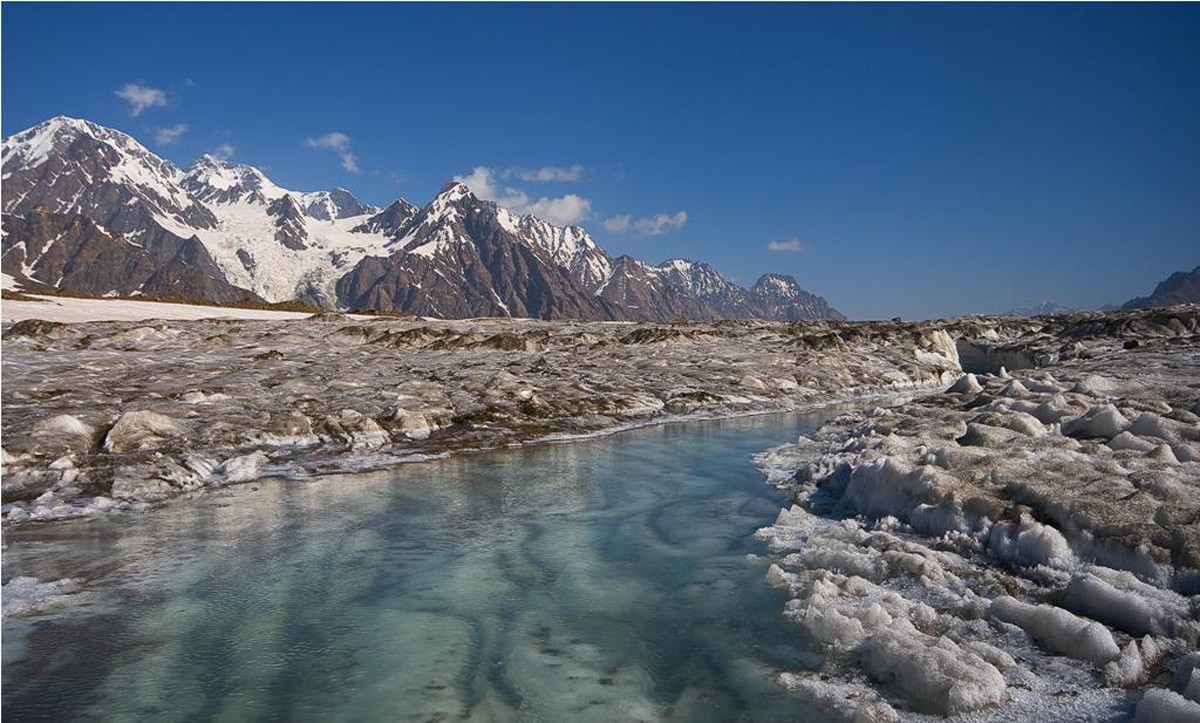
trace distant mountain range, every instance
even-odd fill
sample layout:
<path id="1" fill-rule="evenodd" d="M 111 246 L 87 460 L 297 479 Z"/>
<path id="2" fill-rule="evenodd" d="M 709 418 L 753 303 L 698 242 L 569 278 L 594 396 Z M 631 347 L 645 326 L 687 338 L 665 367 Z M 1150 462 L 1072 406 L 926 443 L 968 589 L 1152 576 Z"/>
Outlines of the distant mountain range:
<path id="1" fill-rule="evenodd" d="M 369 309 L 453 318 L 497 316 L 663 321 L 681 319 L 756 318 L 787 321 L 844 318 L 821 298 L 803 290 L 790 275 L 766 274 L 747 290 L 729 281 L 705 263 L 675 258 L 654 266 L 628 256 L 612 257 L 581 227 L 556 227 L 534 216 L 519 216 L 476 196 L 463 183 L 450 183 L 423 209 L 401 199 L 382 209 L 361 203 L 346 189 L 300 193 L 277 186 L 258 168 L 203 156 L 184 171 L 154 154 L 126 134 L 84 120 L 57 117 L 3 140 L 3 236 L 0 268 L 19 282 L 97 295 L 172 295 L 217 302 L 302 300 L 327 309 Z"/>
<path id="2" fill-rule="evenodd" d="M 1033 307 L 1021 307 L 1015 308 L 1005 313 L 1006 316 L 1030 317 L 1048 315 L 1071 313 L 1078 310 L 1077 308 L 1069 307 L 1059 303 L 1051 301 L 1045 301 Z"/>
<path id="3" fill-rule="evenodd" d="M 1200 303 L 1200 265 L 1189 272 L 1176 272 L 1162 282 L 1158 284 L 1150 296 L 1132 299 L 1120 308 L 1124 309 L 1136 309 L 1167 306 L 1183 303 Z"/>

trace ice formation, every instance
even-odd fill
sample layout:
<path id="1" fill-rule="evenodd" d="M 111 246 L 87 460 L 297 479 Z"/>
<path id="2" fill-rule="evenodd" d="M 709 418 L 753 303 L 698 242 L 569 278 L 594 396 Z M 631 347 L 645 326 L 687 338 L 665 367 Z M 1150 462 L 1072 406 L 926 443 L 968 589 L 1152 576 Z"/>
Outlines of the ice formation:
<path id="1" fill-rule="evenodd" d="M 646 324 L 485 319 L 460 321 L 320 314 L 310 318 L 161 320 L 65 324 L 27 319 L 7 327 L 4 338 L 4 520 L 20 522 L 136 508 L 183 494 L 272 475 L 282 476 L 375 468 L 457 451 L 493 448 L 543 439 L 565 439 L 671 420 L 727 416 L 805 408 L 863 395 L 887 395 L 946 386 L 959 375 L 955 347 L 947 332 L 932 325 L 887 324 L 865 335 L 855 324 L 735 322 Z"/>
<path id="2" fill-rule="evenodd" d="M 775 553 L 766 579 L 789 592 L 784 614 L 828 654 L 816 687 L 811 672 L 784 675 L 785 684 L 808 693 L 848 719 L 885 720 L 935 714 L 972 721 L 1083 716 L 1089 719 L 1200 720 L 1200 617 L 1200 417 L 1196 416 L 1200 373 L 1196 310 L 1184 308 L 1135 323 L 1107 321 L 1068 331 L 1057 349 L 1043 334 L 1010 335 L 1006 353 L 1042 357 L 1044 368 L 964 375 L 940 393 L 886 409 L 850 413 L 798 443 L 769 450 L 756 458 L 770 483 L 790 490 L 795 503 L 759 534 Z M 995 346 L 1003 340 L 1004 328 L 965 330 Z M 848 705 L 830 690 L 863 700 L 862 706 Z M 1129 349 L 1121 342 L 1131 336 L 1141 341 Z"/>

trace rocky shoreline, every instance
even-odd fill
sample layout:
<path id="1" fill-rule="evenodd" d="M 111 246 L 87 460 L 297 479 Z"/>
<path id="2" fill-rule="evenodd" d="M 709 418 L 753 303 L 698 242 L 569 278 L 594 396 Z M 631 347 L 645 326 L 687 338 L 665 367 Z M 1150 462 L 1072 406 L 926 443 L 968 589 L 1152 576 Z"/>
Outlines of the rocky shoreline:
<path id="1" fill-rule="evenodd" d="M 668 421 L 803 409 L 848 399 L 913 390 L 944 388 L 961 376 L 959 349 L 973 358 L 1025 358 L 1042 364 L 1072 358 L 1136 337 L 1174 339 L 1195 332 L 1196 312 L 1147 311 L 1028 319 L 970 317 L 946 322 L 712 322 L 653 324 L 486 319 L 455 321 L 386 317 L 367 319 L 325 313 L 302 319 L 58 323 L 29 319 L 5 326 L 3 345 L 3 512 L 5 524 L 142 508 L 174 497 L 266 476 L 298 476 L 380 468 L 435 456 L 607 432 Z"/>
<path id="2" fill-rule="evenodd" d="M 806 692 L 849 720 L 893 720 L 931 715 L 973 720 L 1077 719 L 1200 720 L 1200 562 L 1200 343 L 1195 306 L 1137 316 L 1099 315 L 1012 340 L 980 329 L 972 338 L 993 340 L 978 357 L 1044 359 L 1046 368 L 965 375 L 944 391 L 891 408 L 845 414 L 809 438 L 767 452 L 758 459 L 770 481 L 789 491 L 795 504 L 760 533 L 776 556 L 767 578 L 789 592 L 785 615 L 816 640 L 829 656 L 820 669 L 782 674 L 783 684 Z"/>
<path id="3" fill-rule="evenodd" d="M 364 320 L 331 313 L 304 319 L 57 323 L 30 319 L 13 324 L 4 331 L 3 486 L 5 523 L 55 519 L 121 509 L 140 509 L 180 495 L 268 476 L 299 476 L 380 468 L 433 456 L 596 434 L 647 424 L 808 408 L 849 398 L 944 386 L 960 375 L 954 340 L 938 325 L 732 322 L 651 324 L 484 319 L 447 321 L 386 317 Z"/>

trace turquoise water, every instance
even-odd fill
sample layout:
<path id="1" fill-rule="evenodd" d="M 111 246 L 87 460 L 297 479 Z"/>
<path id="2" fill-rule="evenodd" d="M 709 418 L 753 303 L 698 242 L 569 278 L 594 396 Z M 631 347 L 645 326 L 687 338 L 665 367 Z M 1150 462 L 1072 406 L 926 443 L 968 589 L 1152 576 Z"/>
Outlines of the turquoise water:
<path id="1" fill-rule="evenodd" d="M 778 670 L 815 667 L 821 661 L 780 618 L 783 594 L 764 583 L 763 545 L 752 538 L 754 530 L 772 521 L 785 500 L 765 484 L 748 456 L 810 430 L 829 412 L 655 427 L 592 440 L 532 447 L 404 466 L 388 472 L 236 487 L 137 516 L 116 516 L 7 531 L 3 576 L 32 575 L 42 580 L 82 577 L 88 590 L 55 614 L 4 624 L 3 710 L 6 720 L 552 721 L 817 719 L 817 713 L 773 682 Z"/>

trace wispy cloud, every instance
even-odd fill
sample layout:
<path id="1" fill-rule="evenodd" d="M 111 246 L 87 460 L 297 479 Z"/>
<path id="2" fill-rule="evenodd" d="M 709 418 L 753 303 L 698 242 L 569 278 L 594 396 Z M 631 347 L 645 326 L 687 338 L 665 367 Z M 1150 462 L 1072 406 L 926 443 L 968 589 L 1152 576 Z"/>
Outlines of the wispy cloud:
<path id="1" fill-rule="evenodd" d="M 339 132 L 331 132 L 314 139 L 310 137 L 305 140 L 305 145 L 310 148 L 328 150 L 332 150 L 339 155 L 343 169 L 351 173 L 360 173 L 356 156 L 350 150 L 350 138 L 347 134 Z"/>
<path id="2" fill-rule="evenodd" d="M 232 158 L 235 153 L 235 146 L 225 143 L 217 146 L 208 153 L 218 160 L 227 161 Z"/>
<path id="3" fill-rule="evenodd" d="M 591 212 L 591 201 L 575 194 L 570 194 L 557 198 L 543 197 L 533 200 L 522 190 L 500 182 L 500 177 L 504 175 L 488 167 L 479 166 L 473 169 L 472 173 L 466 176 L 456 176 L 454 180 L 465 183 L 478 198 L 493 201 L 502 207 L 519 214 L 532 214 L 552 224 L 560 226 L 574 225 L 589 217 Z"/>
<path id="4" fill-rule="evenodd" d="M 148 108 L 167 106 L 167 98 L 164 91 L 134 83 L 127 83 L 113 93 L 130 104 L 130 116 L 137 117 Z"/>
<path id="5" fill-rule="evenodd" d="M 610 217 L 602 222 L 603 227 L 609 232 L 618 234 L 627 232 L 630 228 L 632 223 L 632 216 L 627 214 Z"/>
<path id="6" fill-rule="evenodd" d="M 189 125 L 180 123 L 170 127 L 156 129 L 155 134 L 155 143 L 160 146 L 172 145 L 179 142 L 182 137 L 189 129 Z"/>
<path id="7" fill-rule="evenodd" d="M 779 252 L 804 252 L 806 248 L 798 237 L 793 237 L 785 241 L 771 241 L 767 246 L 769 250 Z"/>
<path id="8" fill-rule="evenodd" d="M 639 219 L 633 223 L 634 230 L 637 234 L 647 236 L 655 236 L 682 228 L 688 220 L 688 213 L 682 210 L 672 215 L 658 214 L 649 218 Z"/>
<path id="9" fill-rule="evenodd" d="M 685 225 L 689 217 L 686 211 L 681 210 L 673 214 L 660 214 L 634 220 L 630 214 L 616 215 L 601 222 L 605 229 L 612 233 L 623 234 L 631 231 L 635 234 L 641 236 L 655 236 L 680 229 Z"/>
<path id="10" fill-rule="evenodd" d="M 546 166 L 538 169 L 510 169 L 509 173 L 515 174 L 520 180 L 528 182 L 577 182 L 581 179 L 584 170 L 582 165 L 576 164 L 567 167 Z"/>

